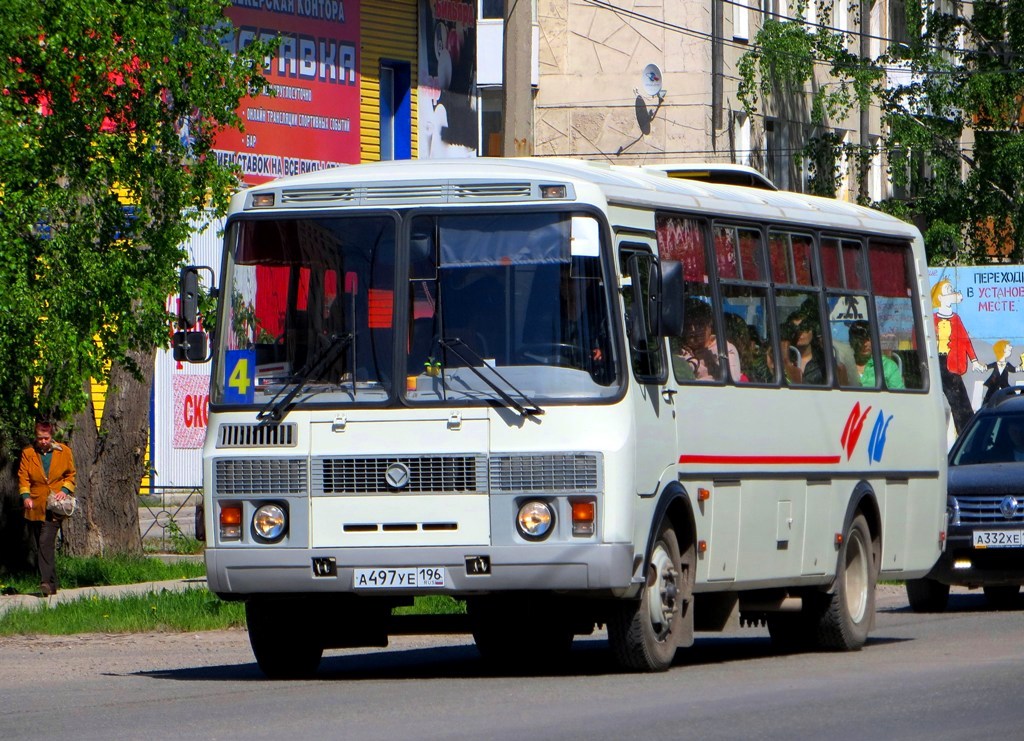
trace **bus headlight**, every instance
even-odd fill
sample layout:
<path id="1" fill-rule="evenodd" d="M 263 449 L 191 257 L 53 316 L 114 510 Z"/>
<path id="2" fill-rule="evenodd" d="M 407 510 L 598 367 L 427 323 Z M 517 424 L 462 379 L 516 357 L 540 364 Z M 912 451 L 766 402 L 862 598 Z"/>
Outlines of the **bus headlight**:
<path id="1" fill-rule="evenodd" d="M 550 534 L 554 523 L 554 514 L 550 505 L 542 501 L 532 500 L 524 503 L 520 506 L 517 517 L 517 527 L 522 536 L 531 540 L 542 540 Z"/>
<path id="2" fill-rule="evenodd" d="M 269 542 L 276 542 L 282 538 L 286 529 L 287 519 L 284 509 L 276 504 L 264 504 L 257 508 L 253 516 L 253 530 L 259 539 Z"/>

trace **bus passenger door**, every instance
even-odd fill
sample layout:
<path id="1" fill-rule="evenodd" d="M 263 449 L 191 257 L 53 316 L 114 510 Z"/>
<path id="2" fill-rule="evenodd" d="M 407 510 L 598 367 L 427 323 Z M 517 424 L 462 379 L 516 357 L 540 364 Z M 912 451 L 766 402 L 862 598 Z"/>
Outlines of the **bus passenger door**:
<path id="1" fill-rule="evenodd" d="M 623 304 L 625 312 L 627 347 L 631 374 L 629 395 L 633 406 L 636 492 L 642 496 L 655 496 L 658 492 L 665 472 L 674 468 L 677 457 L 676 432 L 676 387 L 668 372 L 668 362 L 664 338 L 657 336 L 657 322 L 653 315 L 651 299 L 658 272 L 652 240 L 639 240 L 631 235 L 629 240 L 619 242 L 619 253 Z"/>

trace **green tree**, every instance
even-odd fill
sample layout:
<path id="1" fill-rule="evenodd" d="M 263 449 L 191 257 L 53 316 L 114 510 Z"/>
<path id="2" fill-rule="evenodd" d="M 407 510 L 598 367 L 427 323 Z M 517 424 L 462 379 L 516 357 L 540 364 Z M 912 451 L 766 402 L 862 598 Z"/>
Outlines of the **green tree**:
<path id="1" fill-rule="evenodd" d="M 810 117 L 816 132 L 796 156 L 809 162 L 813 189 L 821 195 L 834 195 L 834 170 L 843 154 L 860 164 L 863 173 L 871 153 L 862 143 L 842 145 L 828 130 L 828 125 L 873 102 L 881 108 L 881 147 L 899 196 L 873 205 L 920 225 L 931 262 L 983 263 L 998 252 L 1016 263 L 1024 260 L 1024 146 L 1020 133 L 1024 122 L 1024 0 L 976 0 L 970 3 L 931 3 L 918 0 L 889 0 L 891 37 L 878 58 L 868 58 L 866 37 L 831 30 L 831 3 L 820 8 L 820 26 L 782 21 L 767 21 L 740 64 L 740 98 L 749 113 L 788 90 L 812 88 Z M 857 9 L 860 20 L 868 17 L 872 4 L 866 0 Z"/>
<path id="2" fill-rule="evenodd" d="M 22 522 L 14 478 L 19 444 L 27 439 L 35 416 L 64 420 L 77 459 L 81 513 L 65 524 L 65 544 L 78 555 L 140 551 L 136 500 L 146 452 L 150 386 L 156 349 L 169 339 L 166 297 L 175 291 L 177 270 L 185 256 L 181 245 L 212 214 L 223 213 L 230 193 L 239 186 L 236 171 L 218 162 L 211 148 L 215 134 L 225 126 L 241 127 L 236 111 L 241 97 L 261 90 L 265 46 L 254 45 L 236 54 L 223 41 L 234 33 L 224 14 L 225 0 L 179 0 L 166 6 L 130 0 L 12 0 L 4 5 L 0 30 L 0 321 L 0 483 L 9 533 Z M 98 420 L 88 398 L 89 378 L 103 379 L 110 383 L 102 419 Z"/>

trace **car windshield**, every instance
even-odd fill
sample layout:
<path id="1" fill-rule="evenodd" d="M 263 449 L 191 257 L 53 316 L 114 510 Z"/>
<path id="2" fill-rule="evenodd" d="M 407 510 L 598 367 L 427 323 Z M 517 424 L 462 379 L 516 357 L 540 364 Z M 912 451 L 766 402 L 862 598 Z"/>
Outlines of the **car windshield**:
<path id="1" fill-rule="evenodd" d="M 617 395 L 619 380 L 597 220 L 587 215 L 547 211 L 538 212 L 411 215 L 404 227 L 399 214 L 249 218 L 236 221 L 229 230 L 227 268 L 211 402 L 261 406 L 275 418 L 302 404 L 388 404 L 404 397 L 404 404 L 476 403 L 531 408 L 542 402 L 606 398 Z"/>
<path id="2" fill-rule="evenodd" d="M 952 466 L 1024 461 L 1024 414 L 1008 414 L 980 414 L 965 432 L 962 438 L 951 452 L 950 462 Z"/>

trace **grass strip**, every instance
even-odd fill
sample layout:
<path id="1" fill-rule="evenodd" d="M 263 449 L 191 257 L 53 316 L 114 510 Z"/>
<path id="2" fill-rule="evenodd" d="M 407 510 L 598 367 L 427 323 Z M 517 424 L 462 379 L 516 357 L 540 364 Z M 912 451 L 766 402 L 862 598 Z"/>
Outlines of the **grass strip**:
<path id="1" fill-rule="evenodd" d="M 15 607 L 0 616 L 0 636 L 25 635 L 66 635 L 90 633 L 191 632 L 246 627 L 244 602 L 224 602 L 205 589 L 194 588 L 182 591 L 168 590 L 116 597 L 91 596 L 71 601 L 25 607 Z M 465 603 L 442 595 L 417 597 L 414 606 L 395 608 L 395 614 L 460 614 L 465 612 Z"/>
<path id="2" fill-rule="evenodd" d="M 61 589 L 129 584 L 177 579 L 197 578 L 205 576 L 205 564 L 200 561 L 182 561 L 167 563 L 158 558 L 120 555 L 107 557 L 74 557 L 58 556 L 57 561 L 58 582 Z M 39 592 L 39 580 L 37 574 L 13 574 L 0 577 L 0 591 L 6 594 L 35 594 Z"/>
<path id="3" fill-rule="evenodd" d="M 126 595 L 117 598 L 93 596 L 71 601 L 30 607 L 15 607 L 0 617 L 0 636 L 37 634 L 60 635 L 92 633 L 188 632 L 245 627 L 244 603 L 222 601 L 205 589 L 196 588 L 180 591 L 152 592 L 140 595 Z"/>

